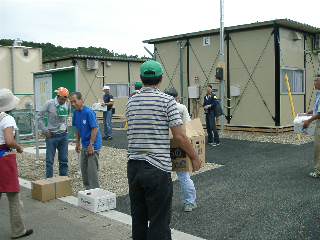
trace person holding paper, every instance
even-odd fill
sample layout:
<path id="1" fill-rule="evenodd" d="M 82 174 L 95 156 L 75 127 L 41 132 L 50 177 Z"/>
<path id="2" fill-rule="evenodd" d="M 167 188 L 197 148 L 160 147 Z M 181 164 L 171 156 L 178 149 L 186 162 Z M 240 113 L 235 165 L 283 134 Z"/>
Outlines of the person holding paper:
<path id="1" fill-rule="evenodd" d="M 317 91 L 316 98 L 313 111 L 308 112 L 309 114 L 313 114 L 313 116 L 309 119 L 305 121 L 303 126 L 304 128 L 308 128 L 313 121 L 316 121 L 316 126 L 314 136 L 314 160 L 315 164 L 314 171 L 310 172 L 310 176 L 315 178 L 319 178 L 320 176 L 320 120 L 319 122 L 320 116 L 320 73 L 318 73 L 315 78 L 314 83 L 315 88 Z"/>
<path id="2" fill-rule="evenodd" d="M 100 104 L 106 108 L 103 113 L 104 127 L 104 135 L 105 133 L 104 139 L 107 140 L 111 140 L 112 138 L 112 109 L 114 102 L 113 96 L 110 93 L 110 87 L 108 86 L 104 86 L 103 88 L 104 94 L 103 98 L 103 102 L 104 103 Z"/>

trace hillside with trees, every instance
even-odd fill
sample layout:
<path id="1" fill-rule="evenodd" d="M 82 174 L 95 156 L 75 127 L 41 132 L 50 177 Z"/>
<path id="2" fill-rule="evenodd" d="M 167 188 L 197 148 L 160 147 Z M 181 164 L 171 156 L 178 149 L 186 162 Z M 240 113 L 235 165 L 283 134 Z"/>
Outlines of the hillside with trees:
<path id="1" fill-rule="evenodd" d="M 22 41 L 22 46 L 37 48 L 42 48 L 43 55 L 43 59 L 44 61 L 49 59 L 66 56 L 75 55 L 87 55 L 94 56 L 117 57 L 131 57 L 135 58 L 139 57 L 136 55 L 132 56 L 134 55 L 118 54 L 111 50 L 111 51 L 105 48 L 97 47 L 83 47 L 71 48 L 59 46 L 49 43 L 39 43 L 24 41 Z M 0 39 L 0 45 L 5 46 L 12 46 L 14 42 L 14 40 L 10 39 Z"/>

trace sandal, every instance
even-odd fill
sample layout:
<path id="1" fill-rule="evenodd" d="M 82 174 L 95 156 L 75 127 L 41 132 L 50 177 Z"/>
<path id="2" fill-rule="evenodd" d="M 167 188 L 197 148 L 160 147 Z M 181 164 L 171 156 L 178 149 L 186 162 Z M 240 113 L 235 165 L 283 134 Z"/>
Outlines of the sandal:
<path id="1" fill-rule="evenodd" d="M 17 239 L 25 237 L 30 235 L 33 234 L 33 230 L 31 229 L 30 229 L 26 230 L 26 231 L 23 235 L 16 237 L 12 237 L 12 239 Z"/>

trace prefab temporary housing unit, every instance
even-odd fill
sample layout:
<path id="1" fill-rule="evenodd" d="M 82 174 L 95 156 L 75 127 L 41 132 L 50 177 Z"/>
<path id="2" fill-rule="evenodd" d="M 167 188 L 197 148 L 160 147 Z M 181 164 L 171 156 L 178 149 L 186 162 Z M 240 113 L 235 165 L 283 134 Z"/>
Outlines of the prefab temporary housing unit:
<path id="1" fill-rule="evenodd" d="M 21 46 L 22 45 L 18 44 L 13 46 L 0 46 L 0 88 L 6 88 L 10 89 L 13 93 L 21 99 L 19 106 L 19 108 L 24 108 L 26 103 L 33 103 L 33 72 L 41 71 L 42 67 L 42 50 L 39 48 L 33 48 Z"/>
<path id="2" fill-rule="evenodd" d="M 116 115 L 124 115 L 126 103 L 127 103 L 129 95 L 129 87 L 136 81 L 140 81 L 139 72 L 140 66 L 144 61 L 143 59 L 118 57 L 103 57 L 80 55 L 73 55 L 75 56 L 70 56 L 47 60 L 43 62 L 44 69 L 50 69 L 67 67 L 72 66 L 76 67 L 78 74 L 77 73 L 78 84 L 77 88 L 83 95 L 87 105 L 91 106 L 94 102 L 101 102 L 103 94 L 102 88 L 105 84 L 111 86 L 111 94 L 114 96 L 115 100 L 114 106 L 116 110 Z"/>
<path id="3" fill-rule="evenodd" d="M 312 107 L 314 95 L 313 86 L 314 76 L 319 69 L 320 35 L 320 29 L 308 25 L 285 19 L 227 27 L 225 29 L 225 57 L 226 61 L 225 68 L 225 112 L 228 125 L 235 126 L 273 127 L 292 125 L 292 118 L 290 105 L 284 78 L 286 72 L 289 77 L 296 112 L 304 112 Z M 215 70 L 218 64 L 219 44 L 219 29 L 209 30 L 147 40 L 143 42 L 154 45 L 154 58 L 163 64 L 165 72 L 162 88 L 174 86 L 178 90 L 184 101 L 188 106 L 191 113 L 196 113 L 196 108 L 202 104 L 208 82 L 212 83 L 217 90 L 217 94 L 219 97 L 219 83 L 215 79 Z M 200 86 L 200 99 L 190 99 L 188 93 L 188 86 Z M 200 106 L 199 115 L 203 118 L 203 110 Z"/>

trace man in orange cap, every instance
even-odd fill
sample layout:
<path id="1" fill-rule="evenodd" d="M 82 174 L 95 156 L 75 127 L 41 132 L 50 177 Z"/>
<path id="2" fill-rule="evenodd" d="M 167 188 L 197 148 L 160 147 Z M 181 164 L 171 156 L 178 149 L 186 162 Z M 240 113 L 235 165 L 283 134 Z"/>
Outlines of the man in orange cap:
<path id="1" fill-rule="evenodd" d="M 67 119 L 71 110 L 68 101 L 69 93 L 68 89 L 63 87 L 59 87 L 56 91 L 57 96 L 46 103 L 43 108 L 39 113 L 39 128 L 46 137 L 46 177 L 49 178 L 53 177 L 53 167 L 56 150 L 58 150 L 59 170 L 59 176 L 68 176 L 68 144 L 67 123 Z M 45 123 L 45 118 L 47 118 L 47 126 Z"/>

